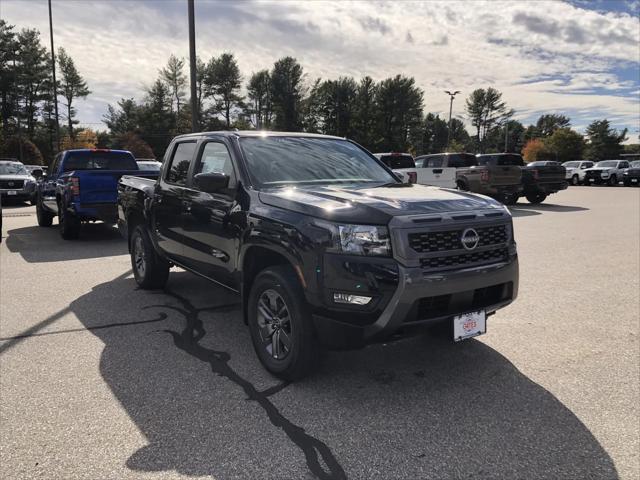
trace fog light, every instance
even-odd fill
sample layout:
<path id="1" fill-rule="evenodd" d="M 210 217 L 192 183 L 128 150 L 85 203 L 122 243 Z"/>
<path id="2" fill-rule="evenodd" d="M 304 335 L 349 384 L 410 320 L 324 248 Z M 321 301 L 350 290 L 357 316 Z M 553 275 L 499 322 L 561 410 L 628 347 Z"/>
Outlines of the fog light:
<path id="1" fill-rule="evenodd" d="M 371 301 L 372 297 L 366 296 L 355 295 L 344 293 L 334 293 L 333 297 L 335 303 L 347 304 L 358 305 L 367 305 Z"/>

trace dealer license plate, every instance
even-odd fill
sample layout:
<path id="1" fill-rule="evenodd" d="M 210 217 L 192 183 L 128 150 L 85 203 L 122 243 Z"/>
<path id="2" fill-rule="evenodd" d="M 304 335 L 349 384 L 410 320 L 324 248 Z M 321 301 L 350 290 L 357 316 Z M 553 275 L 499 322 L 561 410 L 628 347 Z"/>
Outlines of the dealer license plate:
<path id="1" fill-rule="evenodd" d="M 8 190 L 7 195 L 17 195 L 17 191 L 9 191 Z"/>
<path id="2" fill-rule="evenodd" d="M 481 311 L 471 312 L 459 315 L 454 317 L 453 322 L 454 341 L 457 342 L 486 333 L 486 312 L 482 309 Z"/>

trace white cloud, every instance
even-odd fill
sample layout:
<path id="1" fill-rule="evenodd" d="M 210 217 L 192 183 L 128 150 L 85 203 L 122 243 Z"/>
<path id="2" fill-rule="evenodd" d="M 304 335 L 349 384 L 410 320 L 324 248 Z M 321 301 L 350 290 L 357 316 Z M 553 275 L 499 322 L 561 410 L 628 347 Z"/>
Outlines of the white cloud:
<path id="1" fill-rule="evenodd" d="M 540 113 L 555 111 L 570 114 L 578 127 L 592 119 L 608 117 L 619 126 L 639 127 L 638 79 L 620 78 L 616 73 L 620 67 L 637 72 L 640 67 L 640 26 L 636 15 L 588 10 L 563 2 L 389 2 L 195 2 L 198 54 L 205 59 L 225 51 L 235 52 L 245 77 L 262 68 L 269 68 L 277 58 L 292 54 L 303 64 L 309 82 L 318 77 L 330 78 L 369 75 L 377 80 L 400 73 L 413 76 L 425 92 L 425 109 L 443 114 L 448 111 L 448 97 L 441 91 L 448 87 L 462 90 L 464 96 L 475 88 L 493 86 L 504 92 L 507 103 L 518 111 L 518 117 L 526 120 Z M 94 92 L 87 101 L 78 105 L 81 121 L 88 123 L 98 122 L 107 105 L 122 97 L 141 97 L 144 84 L 150 84 L 171 53 L 188 56 L 186 2 L 62 2 L 53 0 L 56 43 L 65 47 L 72 55 Z M 20 27 L 35 27 L 48 34 L 47 2 L 2 1 L 2 17 Z M 457 100 L 453 108 L 461 115 L 464 102 Z"/>

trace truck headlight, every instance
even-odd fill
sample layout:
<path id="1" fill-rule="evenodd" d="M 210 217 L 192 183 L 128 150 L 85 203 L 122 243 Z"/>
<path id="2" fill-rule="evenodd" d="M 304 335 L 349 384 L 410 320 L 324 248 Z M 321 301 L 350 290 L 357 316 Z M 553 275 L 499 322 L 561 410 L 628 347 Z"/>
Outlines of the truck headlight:
<path id="1" fill-rule="evenodd" d="M 391 256 L 391 244 L 389 232 L 386 226 L 357 225 L 347 224 L 337 224 L 320 221 L 315 221 L 317 225 L 330 231 L 332 239 L 332 243 L 327 249 L 327 251 L 338 253 L 357 255 L 374 256 Z"/>

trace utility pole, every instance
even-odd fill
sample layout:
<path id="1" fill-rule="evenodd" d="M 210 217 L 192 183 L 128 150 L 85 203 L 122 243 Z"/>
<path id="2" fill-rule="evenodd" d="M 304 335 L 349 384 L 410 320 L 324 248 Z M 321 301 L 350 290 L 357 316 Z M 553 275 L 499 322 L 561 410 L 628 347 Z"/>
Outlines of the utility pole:
<path id="1" fill-rule="evenodd" d="M 509 128 L 508 119 L 505 123 L 505 143 L 504 152 L 507 153 L 508 151 L 508 134 Z"/>
<path id="2" fill-rule="evenodd" d="M 196 77 L 196 57 L 195 34 L 194 5 L 194 0 L 187 0 L 188 4 L 189 39 L 190 67 L 191 112 L 192 126 L 192 132 L 199 132 L 198 118 L 199 116 L 197 100 Z"/>
<path id="3" fill-rule="evenodd" d="M 459 91 L 452 92 L 448 91 L 444 92 L 450 96 L 450 108 L 448 126 L 447 147 L 447 151 L 448 151 L 450 143 L 451 131 L 452 109 L 453 100 L 457 94 L 462 93 Z"/>
<path id="4" fill-rule="evenodd" d="M 52 22 L 52 11 L 51 0 L 48 0 L 49 18 L 50 33 L 51 55 L 52 72 L 53 88 L 53 99 L 55 115 L 56 143 L 57 151 L 60 151 L 59 117 L 58 111 L 57 90 L 55 56 Z"/>

